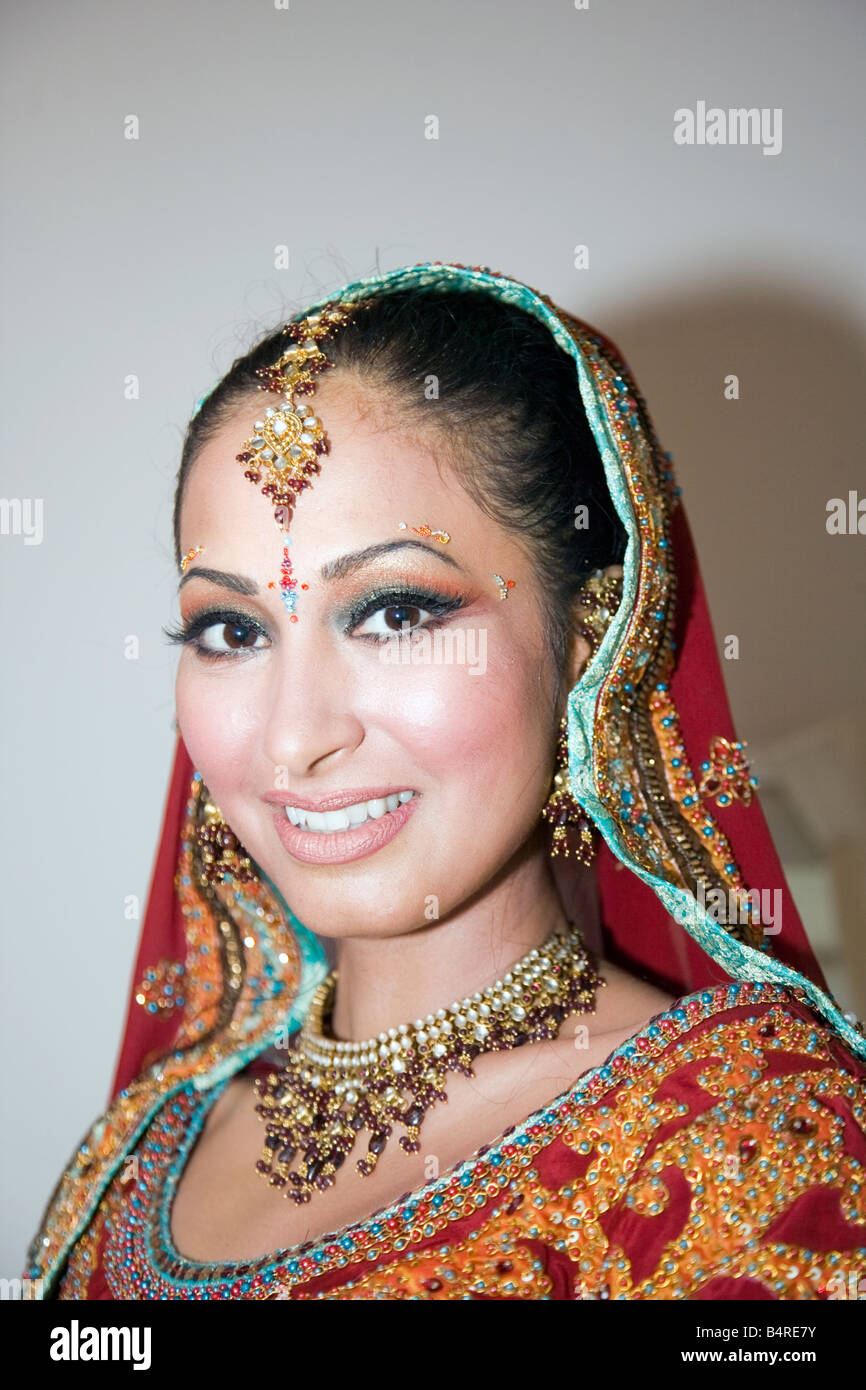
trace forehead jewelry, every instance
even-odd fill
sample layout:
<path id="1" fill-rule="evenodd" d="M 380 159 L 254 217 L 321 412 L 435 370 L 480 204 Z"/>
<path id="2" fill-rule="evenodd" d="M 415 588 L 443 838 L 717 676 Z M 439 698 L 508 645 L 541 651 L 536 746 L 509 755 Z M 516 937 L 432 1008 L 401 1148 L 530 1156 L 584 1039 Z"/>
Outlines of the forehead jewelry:
<path id="1" fill-rule="evenodd" d="M 180 565 L 181 571 L 185 572 L 190 562 L 206 548 L 202 544 L 188 550 L 181 560 Z"/>
<path id="2" fill-rule="evenodd" d="M 515 587 L 516 580 L 506 579 L 499 575 L 494 573 L 491 577 L 493 577 L 498 587 L 500 600 L 507 600 L 509 591 Z"/>
<path id="3" fill-rule="evenodd" d="M 297 622 L 296 610 L 296 594 L 297 582 L 294 576 L 289 551 L 289 546 L 287 541 L 283 548 L 283 555 L 281 565 L 281 572 L 280 587 L 282 600 L 287 612 L 290 616 L 290 621 Z"/>
<path id="4" fill-rule="evenodd" d="M 244 475 L 254 484 L 263 483 L 260 490 L 273 503 L 278 530 L 287 529 L 299 493 L 311 485 L 311 478 L 320 471 L 319 455 L 328 452 L 328 442 L 320 420 L 303 398 L 315 390 L 314 376 L 332 364 L 321 349 L 320 343 L 334 336 L 339 328 L 348 322 L 353 305 L 339 301 L 284 327 L 284 333 L 292 343 L 274 364 L 256 371 L 263 383 L 258 389 L 283 397 L 278 405 L 267 407 L 253 426 L 254 433 L 244 443 L 236 459 L 244 466 Z"/>
<path id="5" fill-rule="evenodd" d="M 445 531 L 439 530 L 433 530 L 426 522 L 419 527 L 408 528 L 406 522 L 398 522 L 398 529 L 410 529 L 416 534 L 423 537 L 431 536 L 442 544 L 448 544 L 451 538 L 450 534 Z"/>

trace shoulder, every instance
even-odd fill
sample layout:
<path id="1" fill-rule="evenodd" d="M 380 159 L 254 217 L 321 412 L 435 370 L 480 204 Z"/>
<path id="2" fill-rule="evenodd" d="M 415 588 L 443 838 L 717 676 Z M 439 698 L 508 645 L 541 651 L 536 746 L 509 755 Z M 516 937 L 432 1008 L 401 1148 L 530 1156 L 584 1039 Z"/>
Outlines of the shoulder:
<path id="1" fill-rule="evenodd" d="M 600 963 L 600 973 L 606 982 L 597 999 L 596 1020 L 614 1032 L 626 1029 L 636 1032 L 655 1016 L 674 1006 L 677 1001 L 676 997 L 663 989 L 609 961 L 605 960 Z"/>
<path id="2" fill-rule="evenodd" d="M 603 1255 L 586 1284 L 586 1297 L 665 1297 L 690 1299 L 819 1298 L 831 1296 L 833 1278 L 850 1265 L 855 1249 L 866 1254 L 866 1134 L 863 1129 L 866 1068 L 797 990 L 763 985 L 742 985 L 689 995 L 660 1016 L 603 1071 L 610 1073 L 575 1113 L 563 1141 L 579 1154 Z"/>

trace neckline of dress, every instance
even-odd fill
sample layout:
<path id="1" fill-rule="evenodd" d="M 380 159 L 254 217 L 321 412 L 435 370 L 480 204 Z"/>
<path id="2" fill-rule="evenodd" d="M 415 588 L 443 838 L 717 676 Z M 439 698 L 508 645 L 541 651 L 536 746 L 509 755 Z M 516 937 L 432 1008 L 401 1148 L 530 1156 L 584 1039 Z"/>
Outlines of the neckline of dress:
<path id="1" fill-rule="evenodd" d="M 628 1058 L 640 1050 L 640 1040 L 656 1036 L 665 1020 L 674 1020 L 678 1029 L 665 1040 L 673 1042 L 696 1023 L 739 1004 L 741 995 L 770 988 L 786 994 L 790 987 L 766 982 L 738 981 L 702 989 L 676 999 L 670 1007 L 651 1017 L 644 1026 L 615 1047 L 601 1063 L 580 1073 L 568 1088 L 433 1179 L 400 1195 L 387 1205 L 309 1241 L 246 1259 L 196 1261 L 177 1251 L 171 1232 L 171 1216 L 176 1189 L 186 1169 L 190 1152 L 211 1109 L 234 1076 L 217 1083 L 196 1109 L 191 1123 L 170 1161 L 147 1223 L 146 1245 L 150 1248 L 153 1235 L 158 1234 L 162 1255 L 172 1264 L 190 1272 L 188 1281 L 202 1284 L 201 1271 L 214 1271 L 214 1283 L 231 1280 L 233 1270 L 262 1273 L 274 1265 L 289 1266 L 300 1260 L 316 1262 L 327 1246 L 339 1245 L 348 1238 L 399 1215 L 408 1203 L 417 1203 L 440 1187 L 444 1192 L 453 1181 L 485 1159 L 492 1157 L 503 1143 L 518 1144 L 531 1126 L 556 1119 L 558 1113 L 590 1086 L 595 1077 L 614 1080 L 615 1060 L 620 1056 Z M 690 1019 L 688 1005 L 696 1003 L 711 1005 L 700 1019 Z M 172 1282 L 186 1282 L 185 1275 L 174 1276 Z"/>

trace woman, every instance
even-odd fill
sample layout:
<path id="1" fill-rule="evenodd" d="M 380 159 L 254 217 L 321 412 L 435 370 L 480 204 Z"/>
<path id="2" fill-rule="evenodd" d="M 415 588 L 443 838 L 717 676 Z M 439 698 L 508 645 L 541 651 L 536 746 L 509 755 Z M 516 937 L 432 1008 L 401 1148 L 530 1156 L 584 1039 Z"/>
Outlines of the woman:
<path id="1" fill-rule="evenodd" d="M 402 269 L 352 284 L 240 358 L 191 421 L 182 458 L 174 511 L 181 609 L 177 753 L 112 1104 L 71 1160 L 32 1247 L 30 1275 L 59 1298 L 272 1298 L 811 1299 L 844 1296 L 845 1272 L 866 1244 L 862 1091 L 866 1037 L 833 1003 L 796 915 L 735 737 L 679 491 L 627 368 L 611 343 L 531 289 L 485 268 L 435 264 Z"/>

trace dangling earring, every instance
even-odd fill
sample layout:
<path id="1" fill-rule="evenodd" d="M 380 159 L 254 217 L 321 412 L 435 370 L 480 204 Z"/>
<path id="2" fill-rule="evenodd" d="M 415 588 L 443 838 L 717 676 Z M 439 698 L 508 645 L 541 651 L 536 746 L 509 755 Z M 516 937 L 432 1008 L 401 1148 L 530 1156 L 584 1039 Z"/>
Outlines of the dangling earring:
<path id="1" fill-rule="evenodd" d="M 553 859 L 561 853 L 569 858 L 568 828 L 579 829 L 579 841 L 575 856 L 587 866 L 591 864 L 596 848 L 592 823 L 569 790 L 567 718 L 561 720 L 553 788 L 541 814 L 554 827 L 550 854 Z M 576 630 L 590 647 L 590 660 L 594 656 L 623 597 L 623 576 L 605 576 L 603 569 L 597 569 L 589 575 L 577 597 L 576 605 L 584 611 Z"/>
<path id="2" fill-rule="evenodd" d="M 237 883 L 252 882 L 256 876 L 250 859 L 212 800 L 206 787 L 202 784 L 199 813 L 202 818 L 196 830 L 201 862 L 200 877 L 202 883 L 213 887 L 221 883 L 225 874 L 229 874 Z"/>
<path id="3" fill-rule="evenodd" d="M 541 812 L 542 817 L 554 826 L 550 855 L 555 859 L 562 851 L 563 857 L 569 858 L 568 829 L 579 829 L 579 842 L 575 853 L 578 860 L 587 866 L 591 865 L 595 852 L 595 843 L 592 831 L 592 823 L 570 792 L 568 778 L 568 750 L 567 717 L 561 720 L 557 751 L 557 765 L 554 773 L 553 788 Z"/>
<path id="4" fill-rule="evenodd" d="M 623 598 L 623 576 L 605 576 L 603 570 L 595 570 L 588 578 L 577 597 L 576 604 L 584 610 L 584 615 L 576 630 L 586 641 L 590 648 L 590 661 L 595 654 L 603 639 L 609 625 Z"/>

